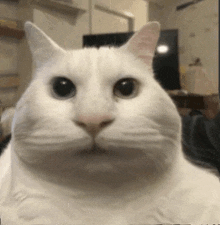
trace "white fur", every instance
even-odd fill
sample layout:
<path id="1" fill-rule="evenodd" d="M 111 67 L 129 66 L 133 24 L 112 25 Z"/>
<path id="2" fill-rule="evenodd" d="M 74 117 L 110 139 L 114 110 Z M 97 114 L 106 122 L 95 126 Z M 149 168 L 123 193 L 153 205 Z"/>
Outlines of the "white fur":
<path id="1" fill-rule="evenodd" d="M 153 76 L 151 66 L 153 53 L 159 34 L 159 27 L 157 23 L 149 23 L 124 46 L 120 48 L 114 48 L 86 49 L 74 51 L 70 50 L 64 51 L 34 25 L 27 23 L 26 30 L 33 55 L 37 67 L 32 82 L 16 106 L 16 112 L 14 120 L 11 147 L 11 166 L 4 179 L 0 194 L 0 213 L 3 225 L 10 224 L 98 224 L 113 225 L 171 223 L 188 223 L 192 224 L 211 223 L 216 223 L 220 221 L 220 186 L 217 177 L 195 167 L 185 160 L 181 148 L 181 121 L 175 106 L 169 97 L 156 81 Z M 63 100 L 56 98 L 52 92 L 51 79 L 55 76 L 64 76 L 70 79 L 77 87 L 76 96 Z M 139 84 L 138 96 L 128 99 L 123 99 L 114 95 L 113 89 L 116 82 L 122 78 L 135 78 Z M 75 121 L 87 121 L 89 126 L 102 122 L 102 118 L 110 118 L 111 122 L 94 135 Z M 91 151 L 94 144 L 98 148 L 105 150 L 105 154 L 89 154 L 84 151 Z"/>
<path id="2" fill-rule="evenodd" d="M 11 134 L 12 121 L 14 116 L 15 110 L 15 108 L 14 107 L 10 107 L 3 111 L 3 112 L 0 118 L 0 122 L 3 134 L 4 137 L 5 135 L 5 137 L 10 134 Z"/>

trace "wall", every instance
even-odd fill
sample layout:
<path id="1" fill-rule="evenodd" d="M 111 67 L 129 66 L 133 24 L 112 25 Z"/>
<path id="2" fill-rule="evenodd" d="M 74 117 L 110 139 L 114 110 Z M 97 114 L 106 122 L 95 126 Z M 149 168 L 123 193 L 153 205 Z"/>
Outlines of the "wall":
<path id="1" fill-rule="evenodd" d="M 176 6 L 187 2 L 189 2 L 185 0 L 181 0 L 177 1 L 169 1 L 164 4 L 162 2 L 158 2 L 158 4 L 150 3 L 149 8 L 150 13 L 149 18 L 151 20 L 156 20 L 160 21 L 162 29 L 179 29 L 179 42 L 180 64 L 182 69 L 187 68 L 188 65 L 193 62 L 194 59 L 198 57 L 200 58 L 204 68 L 206 69 L 209 77 L 213 84 L 213 92 L 218 93 L 218 77 L 219 79 L 218 70 L 218 0 L 205 0 L 196 4 L 179 11 L 176 11 Z"/>
<path id="2" fill-rule="evenodd" d="M 0 39 L 0 76 L 3 77 L 10 76 L 10 74 L 15 74 L 19 71 L 17 71 L 18 63 L 18 51 L 19 43 L 18 39 L 1 36 Z M 0 19 L 17 20 L 18 18 L 18 4 L 13 2 L 7 1 L 1 1 L 0 4 Z M 16 97 L 17 89 L 15 88 L 0 88 L 0 101 L 4 104 L 12 104 L 16 101 Z"/>
<path id="3" fill-rule="evenodd" d="M 163 4 L 159 2 L 157 2 L 149 1 L 148 6 L 148 10 L 149 20 L 152 21 L 160 21 L 158 22 L 163 23 L 163 17 L 164 7 L 165 7 L 163 2 Z"/>
<path id="4" fill-rule="evenodd" d="M 20 79 L 20 83 L 17 94 L 15 103 L 19 99 L 22 94 L 27 87 L 31 79 L 32 65 L 31 53 L 30 52 L 26 38 L 24 38 L 19 41 L 18 50 L 18 65 L 17 69 Z M 19 21 L 23 24 L 27 21 L 33 21 L 33 9 L 29 1 L 25 0 L 19 0 L 18 11 L 18 15 Z"/>
<path id="5" fill-rule="evenodd" d="M 108 7 L 110 9 L 121 11 L 125 13 L 127 12 L 128 13 L 133 14 L 134 18 L 134 31 L 136 31 L 140 29 L 143 25 L 145 25 L 148 20 L 148 2 L 143 0 L 103 0 L 97 0 L 93 2 L 95 2 L 98 4 L 104 5 Z M 95 25 L 94 23 L 93 26 Z"/>
<path id="6" fill-rule="evenodd" d="M 99 33 L 119 32 L 128 31 L 124 25 L 127 21 L 123 21 L 121 27 L 116 22 L 120 23 L 123 19 L 103 12 L 99 12 L 93 6 L 97 4 L 100 4 L 110 9 L 121 12 L 133 14 L 134 18 L 134 30 L 139 30 L 147 21 L 148 16 L 147 13 L 147 5 L 148 3 L 143 0 L 86 0 L 80 1 L 84 2 L 83 7 L 86 11 L 78 11 L 67 14 L 57 10 L 51 10 L 51 8 L 40 7 L 35 6 L 34 11 L 33 21 L 42 29 L 49 35 L 60 45 L 65 48 L 74 48 L 74 49 L 82 47 L 82 36 L 86 34 Z M 114 19 L 116 23 L 111 27 L 111 23 L 112 25 Z M 98 20 L 93 18 L 99 17 Z M 64 39 L 63 34 L 66 34 Z M 79 0 L 75 1 L 79 3 Z M 98 12 L 99 14 L 95 14 Z"/>
<path id="7" fill-rule="evenodd" d="M 71 11 L 70 13 L 53 9 L 53 8 L 37 5 L 34 7 L 33 18 L 34 23 L 47 33 L 54 41 L 64 48 L 68 49 L 69 48 L 77 49 L 82 47 L 82 36 L 89 33 L 89 13 L 85 11 L 78 11 L 80 10 Z M 88 11 L 88 3 L 86 9 Z"/>

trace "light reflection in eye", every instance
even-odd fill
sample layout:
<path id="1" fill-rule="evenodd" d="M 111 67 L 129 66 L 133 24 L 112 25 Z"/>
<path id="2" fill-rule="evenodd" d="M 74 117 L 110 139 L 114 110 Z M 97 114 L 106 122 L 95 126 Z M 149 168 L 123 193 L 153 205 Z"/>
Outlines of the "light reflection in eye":
<path id="1" fill-rule="evenodd" d="M 159 45 L 157 48 L 157 52 L 160 54 L 164 54 L 168 52 L 169 51 L 169 47 L 166 45 Z"/>

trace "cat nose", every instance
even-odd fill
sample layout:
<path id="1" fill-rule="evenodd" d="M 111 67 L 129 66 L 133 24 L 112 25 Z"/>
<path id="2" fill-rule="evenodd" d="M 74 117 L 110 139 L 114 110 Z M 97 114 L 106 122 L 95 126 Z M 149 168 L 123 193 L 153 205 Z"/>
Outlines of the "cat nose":
<path id="1" fill-rule="evenodd" d="M 100 116 L 96 115 L 98 116 L 82 116 L 78 117 L 75 121 L 76 124 L 86 130 L 90 135 L 95 136 L 104 128 L 110 125 L 114 120 L 114 118 L 110 116 Z"/>

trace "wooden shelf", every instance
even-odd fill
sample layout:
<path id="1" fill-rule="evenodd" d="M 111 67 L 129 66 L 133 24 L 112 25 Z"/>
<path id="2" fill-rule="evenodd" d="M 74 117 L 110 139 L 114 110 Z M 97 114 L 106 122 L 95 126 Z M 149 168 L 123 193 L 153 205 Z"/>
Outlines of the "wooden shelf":
<path id="1" fill-rule="evenodd" d="M 24 30 L 16 28 L 10 28 L 6 26 L 2 26 L 1 24 L 0 29 L 0 36 L 4 36 L 11 37 L 19 39 L 22 39 L 25 35 L 25 34 Z"/>
<path id="2" fill-rule="evenodd" d="M 49 7 L 49 8 L 61 11 L 65 13 L 72 13 L 80 11 L 85 12 L 87 9 L 88 11 L 87 6 L 83 6 L 85 5 L 79 2 L 82 2 L 78 0 L 76 1 L 72 1 L 71 3 L 63 1 L 53 0 L 34 0 L 34 2 L 42 6 Z"/>
<path id="3" fill-rule="evenodd" d="M 173 100 L 178 108 L 185 108 L 201 110 L 199 109 L 205 109 L 204 96 L 192 94 L 189 94 L 185 96 L 177 95 L 170 95 Z"/>
<path id="4" fill-rule="evenodd" d="M 0 91 L 1 89 L 10 88 L 15 88 L 19 86 L 20 80 L 17 74 L 11 74 L 5 75 L 7 74 L 1 75 L 0 73 Z"/>
<path id="5" fill-rule="evenodd" d="M 18 3 L 20 1 L 18 0 L 1 0 L 4 2 L 14 2 Z"/>
<path id="6" fill-rule="evenodd" d="M 197 110 L 207 109 L 208 108 L 207 103 L 209 101 L 214 101 L 212 100 L 213 98 L 215 99 L 217 98 L 218 100 L 218 94 L 205 95 L 193 94 L 188 94 L 184 95 L 178 94 L 169 94 L 172 99 L 178 108 L 185 108 Z"/>

